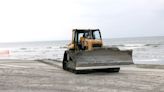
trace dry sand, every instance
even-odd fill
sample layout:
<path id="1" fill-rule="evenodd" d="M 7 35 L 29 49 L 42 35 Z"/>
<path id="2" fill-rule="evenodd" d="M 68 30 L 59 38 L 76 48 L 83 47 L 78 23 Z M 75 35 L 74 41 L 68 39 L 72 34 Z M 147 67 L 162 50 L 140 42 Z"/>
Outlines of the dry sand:
<path id="1" fill-rule="evenodd" d="M 135 65 L 125 66 L 121 67 L 121 69 L 119 73 L 105 73 L 99 72 L 95 73 L 83 74 L 78 75 L 65 71 L 61 69 L 61 63 L 48 60 L 47 60 L 43 62 L 38 61 L 18 60 L 1 60 L 0 63 L 0 91 L 5 92 L 58 92 L 164 92 L 164 70 L 162 69 L 148 69 L 138 68 L 137 69 Z"/>

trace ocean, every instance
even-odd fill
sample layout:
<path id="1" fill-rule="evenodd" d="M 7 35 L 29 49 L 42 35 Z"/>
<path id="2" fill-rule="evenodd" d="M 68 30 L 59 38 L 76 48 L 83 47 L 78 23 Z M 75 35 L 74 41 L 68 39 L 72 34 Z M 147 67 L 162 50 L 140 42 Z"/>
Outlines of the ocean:
<path id="1" fill-rule="evenodd" d="M 5 56 L 4 55 L 0 55 L 0 59 L 14 59 L 31 60 L 50 59 L 62 61 L 63 56 L 64 52 L 67 48 L 66 49 L 67 45 L 68 44 L 72 41 L 40 41 L 36 42 L 29 42 L 11 43 L 0 43 L 0 51 L 9 51 L 9 55 Z M 145 37 L 127 38 L 118 38 L 108 39 L 104 39 L 104 45 L 107 46 L 115 46 L 122 50 L 128 49 L 132 49 L 133 51 L 133 60 L 135 64 L 164 64 L 164 36 L 160 36 L 162 37 Z"/>

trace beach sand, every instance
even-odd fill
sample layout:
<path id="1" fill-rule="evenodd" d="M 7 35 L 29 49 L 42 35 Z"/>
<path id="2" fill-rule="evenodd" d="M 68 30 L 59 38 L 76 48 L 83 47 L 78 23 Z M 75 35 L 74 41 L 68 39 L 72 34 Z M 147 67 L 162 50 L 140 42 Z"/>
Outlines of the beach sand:
<path id="1" fill-rule="evenodd" d="M 86 74 L 81 74 L 77 75 L 63 70 L 61 67 L 61 63 L 49 60 L 40 61 L 18 60 L 0 60 L 0 91 L 5 92 L 27 92 L 25 91 L 32 92 L 164 92 L 164 70 L 162 69 L 150 69 L 138 68 L 134 65 L 124 66 L 122 66 L 120 72 L 118 73 L 109 73 L 97 72 Z"/>

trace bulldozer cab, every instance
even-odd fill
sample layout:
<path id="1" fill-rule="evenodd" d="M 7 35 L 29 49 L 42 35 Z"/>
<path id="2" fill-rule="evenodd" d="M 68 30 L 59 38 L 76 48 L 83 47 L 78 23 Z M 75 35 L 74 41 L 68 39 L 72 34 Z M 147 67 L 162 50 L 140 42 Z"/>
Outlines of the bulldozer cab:
<path id="1" fill-rule="evenodd" d="M 74 49 L 77 50 L 85 50 L 90 48 L 91 49 L 93 47 L 101 47 L 102 45 L 102 41 L 101 34 L 99 29 L 90 29 L 86 30 L 82 29 L 74 29 L 73 32 L 72 42 L 74 46 Z"/>

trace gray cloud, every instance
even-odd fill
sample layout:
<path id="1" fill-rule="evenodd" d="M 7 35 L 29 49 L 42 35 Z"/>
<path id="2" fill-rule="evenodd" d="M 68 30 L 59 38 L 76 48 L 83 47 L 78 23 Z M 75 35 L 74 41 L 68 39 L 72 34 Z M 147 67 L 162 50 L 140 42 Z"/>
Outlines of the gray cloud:
<path id="1" fill-rule="evenodd" d="M 164 5 L 164 1 L 162 0 L 91 0 L 90 2 L 86 0 L 85 0 L 78 3 L 81 7 L 83 11 L 82 11 L 80 15 L 77 15 L 76 19 L 83 24 L 92 25 L 95 27 L 98 26 L 96 27 L 102 28 L 102 30 L 104 33 L 105 37 L 127 37 L 144 36 L 163 35 L 164 35 L 164 25 L 163 27 L 164 21 L 164 11 L 163 13 Z M 106 35 L 106 34 L 110 34 L 111 35 Z"/>

